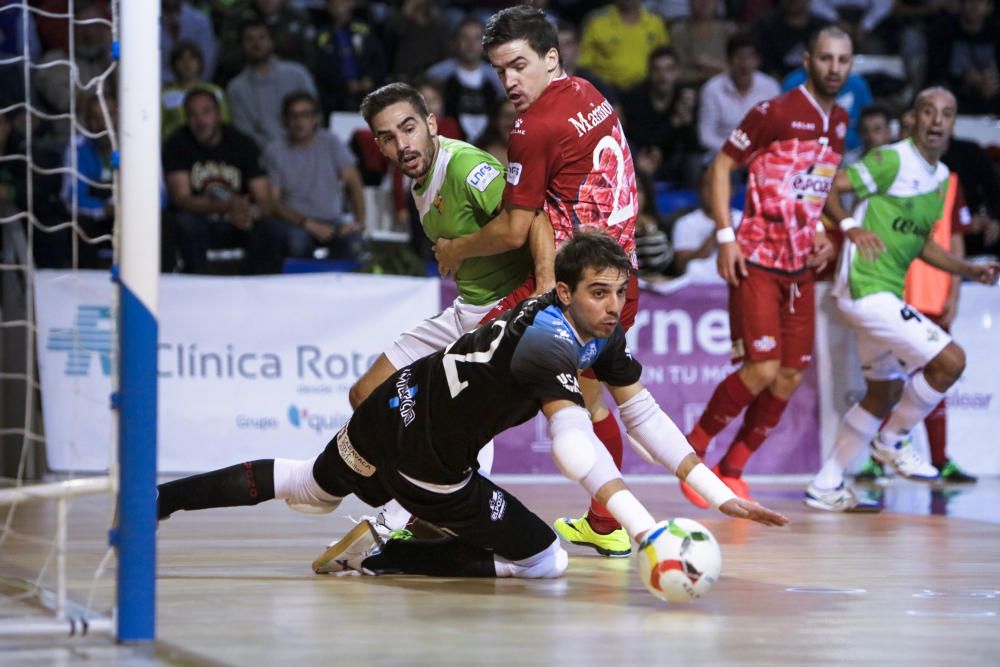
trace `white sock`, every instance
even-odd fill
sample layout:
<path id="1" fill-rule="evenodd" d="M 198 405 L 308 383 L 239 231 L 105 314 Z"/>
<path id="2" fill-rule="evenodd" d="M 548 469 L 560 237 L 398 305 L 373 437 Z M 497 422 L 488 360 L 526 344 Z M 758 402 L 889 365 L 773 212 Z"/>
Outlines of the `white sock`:
<path id="1" fill-rule="evenodd" d="M 882 420 L 861 407 L 860 404 L 855 404 L 846 413 L 839 426 L 833 451 L 823 465 L 813 482 L 816 487 L 823 489 L 835 489 L 842 483 L 845 468 L 863 448 L 867 446 L 878 431 Z"/>
<path id="2" fill-rule="evenodd" d="M 904 389 L 901 400 L 893 409 L 886 424 L 879 433 L 881 443 L 888 447 L 893 447 L 900 441 L 908 435 L 912 428 L 923 421 L 933 410 L 945 396 L 945 392 L 939 392 L 929 385 L 923 372 L 919 372 L 911 378 Z"/>

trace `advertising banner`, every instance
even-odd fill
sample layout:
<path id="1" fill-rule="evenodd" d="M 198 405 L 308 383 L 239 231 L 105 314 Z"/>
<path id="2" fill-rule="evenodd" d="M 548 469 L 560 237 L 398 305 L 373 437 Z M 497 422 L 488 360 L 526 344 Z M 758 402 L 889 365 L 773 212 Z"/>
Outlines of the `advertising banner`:
<path id="1" fill-rule="evenodd" d="M 165 275 L 160 283 L 159 406 L 159 469 L 174 472 L 199 471 L 257 458 L 307 458 L 316 455 L 349 415 L 348 389 L 400 332 L 439 310 L 438 280 L 417 278 L 326 273 L 322 274 L 239 278 Z M 37 277 L 38 348 L 49 465 L 56 470 L 101 470 L 109 465 L 112 420 L 109 407 L 113 369 L 111 311 L 112 286 L 106 273 L 39 271 Z"/>

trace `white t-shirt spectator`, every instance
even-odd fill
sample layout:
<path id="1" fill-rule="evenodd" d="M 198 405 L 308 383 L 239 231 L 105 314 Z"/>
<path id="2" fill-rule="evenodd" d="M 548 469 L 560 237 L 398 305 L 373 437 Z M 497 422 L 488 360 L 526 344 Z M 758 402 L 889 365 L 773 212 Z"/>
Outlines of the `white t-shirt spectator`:
<path id="1" fill-rule="evenodd" d="M 699 141 L 703 148 L 713 153 L 717 152 L 746 115 L 757 104 L 781 95 L 780 85 L 775 79 L 758 71 L 754 73 L 752 84 L 745 96 L 737 89 L 728 72 L 721 73 L 709 79 L 702 88 L 698 114 L 698 133 Z"/>
<path id="2" fill-rule="evenodd" d="M 699 249 L 706 239 L 715 234 L 715 223 L 712 218 L 707 215 L 703 209 L 699 208 L 675 220 L 672 237 L 675 254 L 681 251 L 695 251 Z M 717 264 L 717 247 L 708 258 L 694 259 L 689 261 L 683 275 L 687 276 L 693 283 L 719 283 L 724 282 L 718 273 Z M 742 215 L 740 211 L 731 209 L 731 220 L 734 228 L 739 226 Z"/>

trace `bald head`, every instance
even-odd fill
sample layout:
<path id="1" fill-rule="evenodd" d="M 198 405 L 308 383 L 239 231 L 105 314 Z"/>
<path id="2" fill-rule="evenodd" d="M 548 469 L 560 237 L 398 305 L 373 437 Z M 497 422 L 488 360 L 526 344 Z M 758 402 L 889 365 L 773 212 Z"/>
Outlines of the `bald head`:
<path id="1" fill-rule="evenodd" d="M 919 92 L 914 107 L 914 126 L 912 140 L 919 150 L 931 163 L 935 163 L 947 149 L 954 127 L 957 111 L 957 103 L 953 93 L 942 87 L 932 87 Z"/>

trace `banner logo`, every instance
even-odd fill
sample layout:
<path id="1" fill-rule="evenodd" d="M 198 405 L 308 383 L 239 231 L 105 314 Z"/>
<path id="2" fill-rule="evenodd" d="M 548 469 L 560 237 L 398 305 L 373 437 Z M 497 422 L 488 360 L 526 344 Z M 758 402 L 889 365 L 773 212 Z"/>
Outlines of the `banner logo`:
<path id="1" fill-rule="evenodd" d="M 92 356 L 97 355 L 103 376 L 111 376 L 111 312 L 109 306 L 88 304 L 78 305 L 74 328 L 50 328 L 46 349 L 52 352 L 68 352 L 64 375 L 76 377 L 85 377 L 89 374 Z"/>

